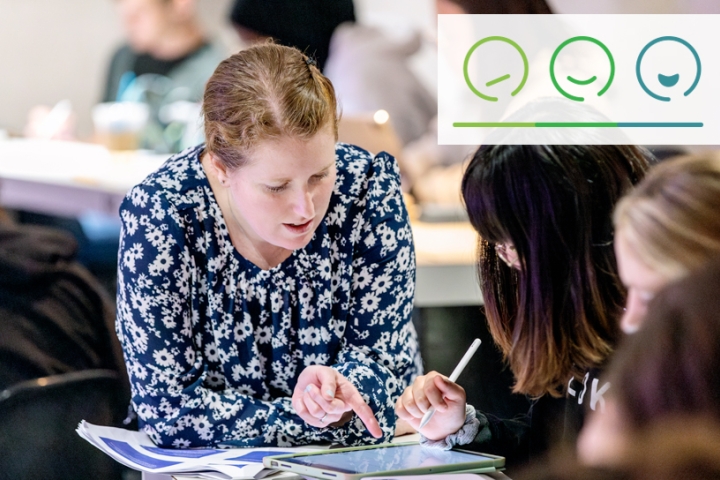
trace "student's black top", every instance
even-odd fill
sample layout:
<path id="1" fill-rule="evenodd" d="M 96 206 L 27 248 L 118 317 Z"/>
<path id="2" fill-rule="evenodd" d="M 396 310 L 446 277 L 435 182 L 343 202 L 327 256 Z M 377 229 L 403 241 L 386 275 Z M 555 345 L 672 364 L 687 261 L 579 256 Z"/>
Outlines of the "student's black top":
<path id="1" fill-rule="evenodd" d="M 513 419 L 500 418 L 489 413 L 477 411 L 476 415 L 480 423 L 480 428 L 472 444 L 459 447 L 499 455 L 506 457 L 508 468 L 515 468 L 548 452 L 551 448 L 560 444 L 574 445 L 582 427 L 585 415 L 588 410 L 604 410 L 604 397 L 611 385 L 601 380 L 599 369 L 590 369 L 582 380 L 573 379 L 569 381 L 566 395 L 558 399 L 547 394 L 531 402 L 528 412 Z"/>

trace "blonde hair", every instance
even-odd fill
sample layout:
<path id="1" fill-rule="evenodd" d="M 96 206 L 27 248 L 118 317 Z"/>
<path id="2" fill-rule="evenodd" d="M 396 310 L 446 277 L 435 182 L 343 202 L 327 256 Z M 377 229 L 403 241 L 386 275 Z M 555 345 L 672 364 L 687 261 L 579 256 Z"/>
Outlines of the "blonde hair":
<path id="1" fill-rule="evenodd" d="M 619 202 L 614 215 L 615 231 L 646 266 L 671 280 L 679 279 L 704 264 L 711 258 L 720 254 L 720 157 L 708 155 L 681 157 L 661 164 L 650 170 L 647 176 L 636 189 Z"/>
<path id="2" fill-rule="evenodd" d="M 266 43 L 243 50 L 221 62 L 206 85 L 203 101 L 203 109 L 206 144 L 206 150 L 218 158 L 227 168 L 234 169 L 246 164 L 248 154 L 259 141 L 287 136 L 309 139 L 329 123 L 336 138 L 338 118 L 336 97 L 332 84 L 319 70 L 312 60 L 295 48 Z"/>

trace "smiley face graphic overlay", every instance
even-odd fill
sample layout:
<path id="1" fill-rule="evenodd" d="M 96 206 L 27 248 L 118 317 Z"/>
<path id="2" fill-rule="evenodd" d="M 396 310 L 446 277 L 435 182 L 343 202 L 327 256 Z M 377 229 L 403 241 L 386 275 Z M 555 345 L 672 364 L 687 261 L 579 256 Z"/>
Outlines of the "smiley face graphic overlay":
<path id="1" fill-rule="evenodd" d="M 696 87 L 701 77 L 702 67 L 699 55 L 693 46 L 688 42 L 682 38 L 671 36 L 663 36 L 650 41 L 641 51 L 636 62 L 636 76 L 641 87 L 648 95 L 657 100 L 667 102 L 671 101 L 670 97 L 658 94 L 650 89 L 645 82 L 641 73 L 641 65 L 644 57 L 650 48 L 659 43 L 664 42 L 675 42 L 687 48 L 693 56 L 695 61 L 696 71 L 694 80 L 690 87 L 682 94 L 687 97 Z M 680 73 L 675 73 L 668 75 L 662 73 L 658 73 L 658 81 L 660 85 L 666 88 L 671 88 L 677 85 L 680 80 Z"/>
<path id="2" fill-rule="evenodd" d="M 590 42 L 600 47 L 607 57 L 609 61 L 610 72 L 608 79 L 603 87 L 598 91 L 597 96 L 602 96 L 609 88 L 614 78 L 615 70 L 615 64 L 614 59 L 610 51 L 604 43 L 592 37 L 586 36 L 576 36 L 564 41 L 557 47 L 552 56 L 550 64 L 550 75 L 554 86 L 562 95 L 569 99 L 580 102 L 584 102 L 584 97 L 573 95 L 563 89 L 556 77 L 555 66 L 557 58 L 561 51 L 570 44 L 577 42 Z M 592 84 L 597 80 L 597 76 L 593 75 L 587 78 L 578 79 L 568 74 L 567 81 L 579 86 L 588 86 Z"/>
<path id="3" fill-rule="evenodd" d="M 465 57 L 463 68 L 464 77 L 467 85 L 474 94 L 487 101 L 498 102 L 498 97 L 483 93 L 476 88 L 470 78 L 469 71 L 469 63 L 472 55 L 478 47 L 487 43 L 497 41 L 506 43 L 513 47 L 518 53 L 523 63 L 523 75 L 517 87 L 511 92 L 511 96 L 515 96 L 523 87 L 526 83 L 529 71 L 529 63 L 526 55 L 522 48 L 514 41 L 506 37 L 500 36 L 490 36 L 480 40 L 473 45 L 468 52 Z M 489 88 L 512 78 L 510 74 L 504 74 L 486 82 L 484 87 Z"/>

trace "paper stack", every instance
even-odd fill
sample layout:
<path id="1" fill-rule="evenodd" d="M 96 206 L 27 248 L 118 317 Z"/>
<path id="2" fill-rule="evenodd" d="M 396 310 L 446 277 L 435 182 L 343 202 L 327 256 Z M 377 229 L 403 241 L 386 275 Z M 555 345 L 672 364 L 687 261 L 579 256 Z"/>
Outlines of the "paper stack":
<path id="1" fill-rule="evenodd" d="M 132 469 L 157 474 L 192 476 L 198 478 L 230 480 L 228 479 L 251 479 L 264 469 L 262 461 L 265 456 L 287 454 L 296 452 L 316 450 L 320 447 L 303 447 L 281 448 L 266 447 L 260 448 L 222 449 L 205 448 L 199 449 L 169 449 L 157 447 L 145 433 L 95 425 L 82 420 L 76 431 L 83 438 L 120 463 Z"/>

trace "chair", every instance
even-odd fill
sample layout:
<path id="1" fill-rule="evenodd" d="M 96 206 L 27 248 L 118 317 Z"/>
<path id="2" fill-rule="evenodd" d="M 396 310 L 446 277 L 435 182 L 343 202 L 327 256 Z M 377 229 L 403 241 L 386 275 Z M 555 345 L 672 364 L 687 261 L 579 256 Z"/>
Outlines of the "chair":
<path id="1" fill-rule="evenodd" d="M 89 370 L 40 378 L 20 383 L 0 392 L 0 479 L 78 479 L 102 479 L 113 480 L 122 478 L 123 467 L 79 436 L 75 430 L 82 419 L 96 424 L 117 426 L 121 423 L 123 409 L 127 406 L 124 389 L 117 373 L 109 370 Z"/>

